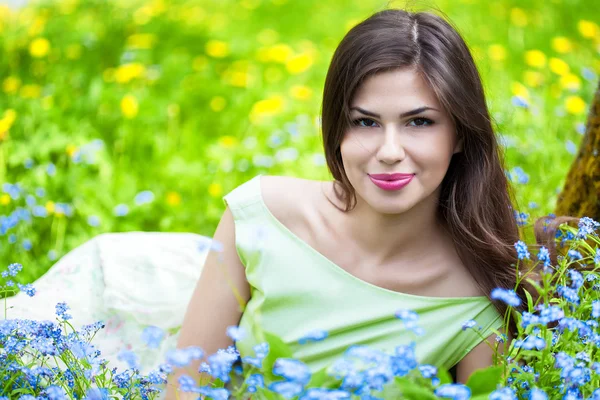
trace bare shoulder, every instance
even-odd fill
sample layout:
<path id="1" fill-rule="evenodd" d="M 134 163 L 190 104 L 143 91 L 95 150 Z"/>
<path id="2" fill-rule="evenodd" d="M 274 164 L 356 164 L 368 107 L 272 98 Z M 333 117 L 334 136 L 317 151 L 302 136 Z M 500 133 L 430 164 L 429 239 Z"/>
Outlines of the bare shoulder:
<path id="1" fill-rule="evenodd" d="M 307 220 L 309 213 L 313 210 L 315 205 L 316 193 L 320 186 L 318 181 L 304 179 L 295 177 L 285 176 L 261 176 L 261 188 L 263 200 L 270 212 L 280 221 L 286 225 L 296 225 Z"/>

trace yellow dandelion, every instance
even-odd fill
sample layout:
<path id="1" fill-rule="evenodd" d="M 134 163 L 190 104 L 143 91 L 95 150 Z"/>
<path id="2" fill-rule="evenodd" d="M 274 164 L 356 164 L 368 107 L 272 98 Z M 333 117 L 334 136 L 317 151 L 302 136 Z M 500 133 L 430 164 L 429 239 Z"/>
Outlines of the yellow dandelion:
<path id="1" fill-rule="evenodd" d="M 219 144 L 224 147 L 227 148 L 231 148 L 235 147 L 238 143 L 238 139 L 232 136 L 226 135 L 227 136 L 222 136 L 219 140 Z"/>
<path id="2" fill-rule="evenodd" d="M 0 119 L 0 134 L 2 135 L 2 139 L 5 139 L 11 126 L 11 124 L 4 118 L 2 119 Z"/>
<path id="3" fill-rule="evenodd" d="M 144 65 L 138 62 L 130 63 L 124 64 L 118 67 L 115 72 L 115 80 L 119 83 L 126 83 L 136 78 L 139 78 L 145 76 L 146 69 Z"/>
<path id="4" fill-rule="evenodd" d="M 511 91 L 514 96 L 518 96 L 524 99 L 529 100 L 530 98 L 529 90 L 522 83 L 518 82 L 512 82 L 511 85 Z"/>
<path id="5" fill-rule="evenodd" d="M 149 33 L 141 33 L 139 34 L 135 34 L 131 35 L 127 38 L 127 42 L 126 47 L 133 49 L 151 49 L 154 45 L 157 40 L 157 36 L 153 34 Z"/>
<path id="6" fill-rule="evenodd" d="M 293 56 L 293 51 L 291 47 L 285 44 L 278 44 L 271 46 L 268 50 L 268 60 L 281 63 L 285 63 L 287 60 Z"/>
<path id="7" fill-rule="evenodd" d="M 68 156 L 71 157 L 77 152 L 78 148 L 76 145 L 70 144 L 68 146 L 67 144 L 66 150 L 65 150 Z"/>
<path id="8" fill-rule="evenodd" d="M 488 54 L 491 60 L 498 61 L 502 61 L 506 59 L 507 53 L 506 48 L 503 46 L 499 44 L 494 44 L 489 46 L 488 50 Z"/>
<path id="9" fill-rule="evenodd" d="M 45 57 L 49 53 L 50 49 L 50 43 L 47 39 L 43 38 L 36 38 L 30 43 L 29 47 L 29 51 L 32 57 L 40 58 Z"/>
<path id="10" fill-rule="evenodd" d="M 48 213 L 50 214 L 54 212 L 55 210 L 55 203 L 52 201 L 48 201 L 47 203 L 46 201 L 45 207 Z"/>
<path id="11" fill-rule="evenodd" d="M 7 194 L 2 194 L 0 197 L 0 204 L 4 205 L 8 205 L 11 201 L 11 197 Z"/>
<path id="12" fill-rule="evenodd" d="M 229 76 L 228 81 L 232 86 L 244 88 L 248 86 L 250 77 L 247 71 L 232 71 Z"/>
<path id="13" fill-rule="evenodd" d="M 306 86 L 300 85 L 295 85 L 291 87 L 289 92 L 292 97 L 297 99 L 300 100 L 305 100 L 309 99 L 312 95 L 313 90 Z"/>
<path id="14" fill-rule="evenodd" d="M 211 197 L 216 197 L 220 196 L 223 192 L 222 186 L 218 183 L 211 183 L 208 188 L 208 192 Z"/>
<path id="15" fill-rule="evenodd" d="M 569 65 L 564 61 L 561 59 L 552 57 L 549 61 L 549 67 L 552 72 L 558 75 L 563 76 L 569 73 L 570 71 Z"/>
<path id="16" fill-rule="evenodd" d="M 573 47 L 572 43 L 568 38 L 559 36 L 561 37 L 557 37 L 553 38 L 552 43 L 552 48 L 557 52 L 563 54 L 572 51 Z"/>
<path id="17" fill-rule="evenodd" d="M 526 71 L 525 71 L 523 76 L 523 80 L 527 86 L 535 88 L 536 87 L 538 87 L 543 84 L 544 80 L 544 77 L 542 73 L 535 71 L 528 70 Z"/>
<path id="18" fill-rule="evenodd" d="M 137 100 L 135 96 L 131 95 L 127 95 L 122 98 L 120 105 L 122 113 L 125 117 L 131 119 L 137 116 L 139 108 Z"/>
<path id="19" fill-rule="evenodd" d="M 23 85 L 20 90 L 20 96 L 23 98 L 35 99 L 40 97 L 42 89 L 41 86 L 34 84 L 26 84 L 28 85 Z"/>
<path id="20" fill-rule="evenodd" d="M 525 61 L 528 65 L 533 67 L 540 68 L 544 67 L 546 64 L 546 56 L 542 51 L 538 50 L 530 50 L 525 53 Z"/>
<path id="21" fill-rule="evenodd" d="M 567 74 L 561 77 L 560 81 L 560 85 L 565 89 L 573 91 L 579 90 L 581 87 L 581 80 L 577 75 L 570 73 Z"/>
<path id="22" fill-rule="evenodd" d="M 5 79 L 4 79 L 2 87 L 4 92 L 8 94 L 13 94 L 17 92 L 21 85 L 21 81 L 18 77 L 10 76 Z"/>
<path id="23" fill-rule="evenodd" d="M 565 99 L 565 109 L 571 114 L 581 114 L 585 112 L 587 107 L 585 101 L 581 97 L 577 96 L 570 96 Z"/>
<path id="24" fill-rule="evenodd" d="M 222 111 L 225 107 L 227 103 L 225 98 L 221 96 L 214 96 L 210 101 L 209 105 L 212 110 L 216 112 L 218 112 Z"/>
<path id="25" fill-rule="evenodd" d="M 179 193 L 172 191 L 167 193 L 166 200 L 167 204 L 171 206 L 177 206 L 181 204 L 181 197 Z"/>
<path id="26" fill-rule="evenodd" d="M 308 53 L 304 53 L 295 56 L 290 59 L 286 62 L 286 68 L 290 74 L 299 74 L 305 71 L 312 66 L 314 61 L 312 55 Z"/>
<path id="27" fill-rule="evenodd" d="M 4 112 L 3 117 L 3 119 L 7 121 L 11 126 L 13 125 L 17 117 L 17 112 L 13 109 L 8 109 Z"/>
<path id="28" fill-rule="evenodd" d="M 66 57 L 71 60 L 76 60 L 80 58 L 82 53 L 82 46 L 78 44 L 74 44 L 67 46 L 67 47 L 65 51 Z"/>
<path id="29" fill-rule="evenodd" d="M 208 59 L 204 56 L 198 56 L 193 59 L 192 66 L 195 71 L 198 72 L 202 71 L 209 63 L 208 64 Z"/>
<path id="30" fill-rule="evenodd" d="M 519 8 L 512 8 L 510 14 L 510 19 L 513 25 L 520 27 L 525 27 L 528 23 L 528 19 L 527 15 L 524 10 L 523 10 Z"/>
<path id="31" fill-rule="evenodd" d="M 581 35 L 586 38 L 593 38 L 598 34 L 600 29 L 597 24 L 591 21 L 584 20 L 580 20 L 578 24 L 578 29 Z"/>
<path id="32" fill-rule="evenodd" d="M 221 58 L 226 57 L 229 53 L 229 46 L 226 42 L 218 40 L 209 40 L 205 46 L 205 50 L 208 55 L 214 58 Z"/>
<path id="33" fill-rule="evenodd" d="M 282 96 L 273 96 L 263 100 L 261 100 L 255 103 L 250 112 L 250 114 L 255 115 L 269 115 L 276 114 L 283 109 L 284 101 Z"/>

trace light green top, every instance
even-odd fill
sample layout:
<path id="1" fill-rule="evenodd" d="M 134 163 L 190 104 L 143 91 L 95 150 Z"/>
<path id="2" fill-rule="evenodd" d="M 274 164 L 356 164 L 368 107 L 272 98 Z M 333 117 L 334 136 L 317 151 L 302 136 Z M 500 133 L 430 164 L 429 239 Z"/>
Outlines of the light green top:
<path id="1" fill-rule="evenodd" d="M 242 356 L 255 356 L 252 348 L 257 342 L 256 328 L 278 335 L 292 349 L 294 357 L 306 363 L 313 372 L 329 365 L 351 345 L 360 344 L 391 352 L 399 345 L 416 341 L 416 358 L 420 362 L 450 369 L 482 340 L 474 331 L 460 329 L 463 322 L 472 319 L 478 323 L 482 336 L 487 337 L 502 326 L 502 318 L 487 297 L 430 297 L 407 294 L 386 289 L 369 283 L 356 277 L 337 265 L 303 241 L 272 215 L 264 202 L 260 184 L 260 174 L 239 186 L 223 197 L 234 217 L 237 252 L 246 270 L 247 280 L 251 287 L 251 297 L 239 323 L 249 335 L 235 345 Z M 409 309 L 418 313 L 418 324 L 426 333 L 418 338 L 394 315 L 398 309 Z M 316 330 L 326 330 L 329 336 L 325 340 L 298 344 L 299 339 Z"/>

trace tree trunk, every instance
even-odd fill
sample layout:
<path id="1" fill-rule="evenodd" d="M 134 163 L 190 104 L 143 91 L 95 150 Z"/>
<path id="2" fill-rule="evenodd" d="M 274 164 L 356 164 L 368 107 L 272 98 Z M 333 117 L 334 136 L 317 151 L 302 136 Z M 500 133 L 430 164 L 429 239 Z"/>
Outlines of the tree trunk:
<path id="1" fill-rule="evenodd" d="M 563 190 L 558 196 L 555 214 L 559 216 L 564 215 L 576 217 L 589 217 L 600 221 L 600 83 L 590 108 L 584 137 L 581 143 L 578 153 L 569 170 Z"/>

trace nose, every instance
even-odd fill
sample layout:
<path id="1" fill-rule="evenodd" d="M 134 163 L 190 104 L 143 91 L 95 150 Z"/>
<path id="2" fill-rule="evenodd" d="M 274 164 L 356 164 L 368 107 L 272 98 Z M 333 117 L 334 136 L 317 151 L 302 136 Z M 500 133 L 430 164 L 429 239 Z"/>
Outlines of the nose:
<path id="1" fill-rule="evenodd" d="M 392 127 L 388 127 L 385 131 L 382 142 L 377 151 L 377 160 L 386 163 L 391 164 L 395 163 L 404 159 L 406 155 L 405 151 L 404 146 L 401 142 L 399 133 Z"/>

